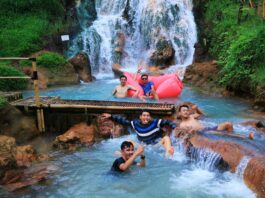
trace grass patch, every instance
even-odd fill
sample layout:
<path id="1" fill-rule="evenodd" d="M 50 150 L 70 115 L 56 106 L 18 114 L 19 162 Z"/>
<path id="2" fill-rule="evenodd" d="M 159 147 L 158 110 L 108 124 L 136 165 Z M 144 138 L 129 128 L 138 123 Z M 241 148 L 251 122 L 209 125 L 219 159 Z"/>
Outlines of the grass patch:
<path id="1" fill-rule="evenodd" d="M 25 89 L 27 86 L 28 80 L 26 79 L 0 79 L 0 91 L 9 91 Z M 0 66 L 0 75 L 3 76 L 25 76 L 24 73 L 21 72 L 14 68 L 15 67 L 9 66 L 2 66 L 4 65 Z"/>

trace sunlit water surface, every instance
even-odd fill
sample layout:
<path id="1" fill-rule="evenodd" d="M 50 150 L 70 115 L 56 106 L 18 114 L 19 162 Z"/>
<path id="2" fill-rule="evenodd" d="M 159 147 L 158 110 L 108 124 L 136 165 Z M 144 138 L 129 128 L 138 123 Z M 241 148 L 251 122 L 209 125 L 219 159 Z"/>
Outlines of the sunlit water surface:
<path id="1" fill-rule="evenodd" d="M 208 198 L 214 197 L 227 198 L 248 198 L 255 197 L 254 193 L 247 188 L 239 175 L 228 172 L 222 173 L 216 169 L 212 169 L 204 165 L 212 161 L 206 161 L 193 162 L 185 156 L 182 146 L 175 139 L 175 155 L 171 158 L 166 158 L 162 149 L 158 147 L 151 146 L 147 146 L 145 150 L 147 166 L 144 168 L 131 167 L 128 173 L 117 176 L 108 174 L 108 172 L 115 158 L 114 152 L 119 149 L 121 142 L 127 139 L 131 139 L 136 140 L 135 134 L 114 139 L 110 139 L 96 144 L 89 148 L 84 148 L 78 151 L 72 153 L 56 152 L 52 153 L 54 160 L 50 163 L 59 169 L 57 172 L 49 176 L 46 182 L 25 189 L 16 193 L 16 196 L 25 197 L 113 197 L 151 197 Z M 243 101 L 232 99 L 227 99 L 208 96 L 196 92 L 187 86 L 179 98 L 162 100 L 160 102 L 174 103 L 176 104 L 185 101 L 189 101 L 197 104 L 207 115 L 203 122 L 206 124 L 211 125 L 228 120 L 235 122 L 236 133 L 247 134 L 250 128 L 240 126 L 238 123 L 247 119 L 251 118 L 248 113 L 249 105 Z M 104 78 L 91 83 L 78 85 L 74 86 L 50 89 L 41 92 L 41 96 L 59 96 L 63 99 L 82 100 L 105 100 L 114 101 L 121 100 L 110 96 L 115 85 L 120 82 L 116 80 Z M 24 97 L 31 96 L 33 92 L 25 92 Z M 130 98 L 122 101 L 135 101 L 141 102 L 139 100 Z"/>

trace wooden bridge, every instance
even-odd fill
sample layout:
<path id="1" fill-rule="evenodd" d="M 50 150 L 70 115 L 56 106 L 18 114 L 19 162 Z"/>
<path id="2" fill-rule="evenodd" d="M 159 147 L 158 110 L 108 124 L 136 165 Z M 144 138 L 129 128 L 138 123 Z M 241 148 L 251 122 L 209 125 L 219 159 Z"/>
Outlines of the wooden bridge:
<path id="1" fill-rule="evenodd" d="M 173 104 L 151 103 L 122 102 L 110 101 L 83 100 L 63 100 L 58 97 L 40 97 L 40 106 L 37 106 L 35 97 L 28 98 L 11 102 L 10 104 L 21 110 L 23 112 L 27 114 L 34 115 L 38 111 L 40 112 L 40 116 L 37 121 L 40 123 L 40 131 L 57 131 L 55 130 L 63 131 L 75 124 L 79 122 L 93 120 L 100 114 L 104 112 L 114 114 L 126 114 L 127 117 L 132 118 L 138 117 L 138 116 L 143 110 L 147 110 L 153 115 L 157 117 L 170 116 L 175 113 L 176 106 Z"/>
<path id="2" fill-rule="evenodd" d="M 109 101 L 84 100 L 63 100 L 58 97 L 40 97 L 40 108 L 44 110 L 48 110 L 54 112 L 85 113 L 102 113 L 106 112 L 116 114 L 137 114 L 144 110 L 148 110 L 151 114 L 156 115 L 172 115 L 175 111 L 175 104 L 149 103 L 123 102 Z M 37 109 L 37 105 L 36 105 L 34 96 L 29 98 L 18 100 L 10 103 L 14 106 L 18 108 L 23 111 L 33 110 Z"/>

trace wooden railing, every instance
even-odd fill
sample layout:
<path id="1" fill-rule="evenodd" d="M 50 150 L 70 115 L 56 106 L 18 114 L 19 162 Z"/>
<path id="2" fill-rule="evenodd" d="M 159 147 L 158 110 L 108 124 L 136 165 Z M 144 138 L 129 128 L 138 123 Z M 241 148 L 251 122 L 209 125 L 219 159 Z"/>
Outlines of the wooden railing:
<path id="1" fill-rule="evenodd" d="M 37 109 L 37 124 L 39 131 L 44 132 L 45 130 L 44 117 L 43 110 L 41 107 L 39 92 L 38 79 L 37 66 L 36 62 L 36 58 L 14 57 L 9 57 L 5 58 L 0 58 L 0 61 L 9 60 L 28 60 L 32 62 L 32 77 L 24 76 L 0 76 L 0 79 L 29 79 L 33 80 L 34 89 L 35 101 Z"/>

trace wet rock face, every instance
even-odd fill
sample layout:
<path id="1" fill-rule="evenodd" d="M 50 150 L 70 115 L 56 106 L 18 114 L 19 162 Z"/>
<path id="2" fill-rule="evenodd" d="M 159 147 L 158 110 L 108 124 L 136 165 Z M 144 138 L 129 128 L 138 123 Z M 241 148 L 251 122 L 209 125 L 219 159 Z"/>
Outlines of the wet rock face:
<path id="1" fill-rule="evenodd" d="M 8 167 L 15 167 L 16 165 L 16 161 L 13 155 L 14 151 L 15 153 L 16 142 L 14 138 L 12 137 L 4 136 L 0 135 L 0 177 L 3 172 L 2 171 Z"/>
<path id="2" fill-rule="evenodd" d="M 251 158 L 247 165 L 243 175 L 244 180 L 247 186 L 257 193 L 257 197 L 261 198 L 265 197 L 265 157 L 263 153 L 260 153 L 251 149 L 254 143 L 252 142 L 248 148 L 246 140 L 241 144 L 230 141 L 224 140 L 214 140 L 204 136 L 204 135 L 196 133 L 191 134 L 184 130 L 178 130 L 176 133 L 176 137 L 184 139 L 184 142 L 188 155 L 190 150 L 195 149 L 205 148 L 209 149 L 214 152 L 219 154 L 222 158 L 223 164 L 228 166 L 231 172 L 235 172 L 243 157 L 247 156 Z M 253 122 L 247 122 L 247 124 L 253 124 Z M 230 136 L 230 133 L 225 135 Z M 242 138 L 241 136 L 237 138 Z"/>
<path id="3" fill-rule="evenodd" d="M 265 197 L 265 157 L 255 157 L 250 160 L 245 170 L 244 175 L 244 180 L 247 185 L 253 190 L 256 192 L 257 192 L 258 198 L 262 198 Z"/>
<path id="4" fill-rule="evenodd" d="M 96 128 L 92 125 L 88 125 L 85 123 L 79 123 L 81 124 L 77 124 L 70 128 L 68 131 L 61 135 L 56 137 L 55 141 L 54 142 L 54 147 L 57 147 L 70 150 L 74 150 L 80 145 L 89 145 L 95 142 Z"/>
<path id="5" fill-rule="evenodd" d="M 160 40 L 159 40 L 156 45 L 156 49 L 152 54 L 150 58 L 150 62 L 155 65 L 158 66 L 168 66 L 174 63 L 174 59 L 175 51 L 171 43 L 164 38 Z"/>
<path id="6" fill-rule="evenodd" d="M 36 127 L 36 124 L 34 119 L 30 117 L 25 116 L 18 110 L 14 107 L 10 105 L 6 105 L 4 108 L 0 109 L 0 135 L 5 135 L 10 136 L 15 138 L 18 143 L 22 143 L 36 136 L 40 133 Z"/>
<path id="7" fill-rule="evenodd" d="M 69 60 L 69 64 L 70 63 L 72 64 L 74 68 L 76 73 L 77 73 L 79 80 L 81 80 L 85 82 L 91 82 L 93 79 L 91 72 L 91 67 L 89 58 L 87 54 L 85 53 L 78 53 L 75 57 Z"/>
<path id="8" fill-rule="evenodd" d="M 99 134 L 104 138 L 115 137 L 120 137 L 123 133 L 124 135 L 124 127 L 122 125 L 114 123 L 114 122 L 108 119 L 101 119 L 100 115 L 97 120 L 97 121 L 99 128 Z"/>
<path id="9" fill-rule="evenodd" d="M 45 179 L 48 174 L 52 172 L 51 171 L 48 165 L 37 165 L 28 169 L 22 169 L 10 170 L 6 171 L 2 178 L 0 180 L 0 185 L 2 185 L 6 190 L 10 191 L 14 191 L 22 188 L 28 186 L 35 184 Z"/>
<path id="10" fill-rule="evenodd" d="M 35 151 L 31 145 L 20 146 L 16 146 L 16 140 L 12 137 L 4 136 L 0 135 L 0 183 L 3 187 L 9 191 L 13 191 L 20 188 L 30 185 L 34 184 L 43 179 L 47 174 L 46 169 L 38 170 L 34 169 L 34 171 L 31 169 L 23 169 L 26 168 L 31 167 L 33 162 L 42 161 L 44 160 L 44 156 L 39 154 Z M 49 159 L 47 156 L 45 160 Z"/>
<path id="11" fill-rule="evenodd" d="M 231 171 L 234 172 L 236 171 L 236 168 L 239 164 L 242 158 L 247 155 L 252 155 L 252 153 L 240 145 L 239 145 L 235 143 L 222 140 L 211 140 L 202 136 L 198 135 L 195 135 L 188 140 L 188 141 L 193 147 L 198 148 L 208 148 L 213 151 L 220 154 L 222 157 L 224 161 L 226 161 L 229 165 Z"/>

